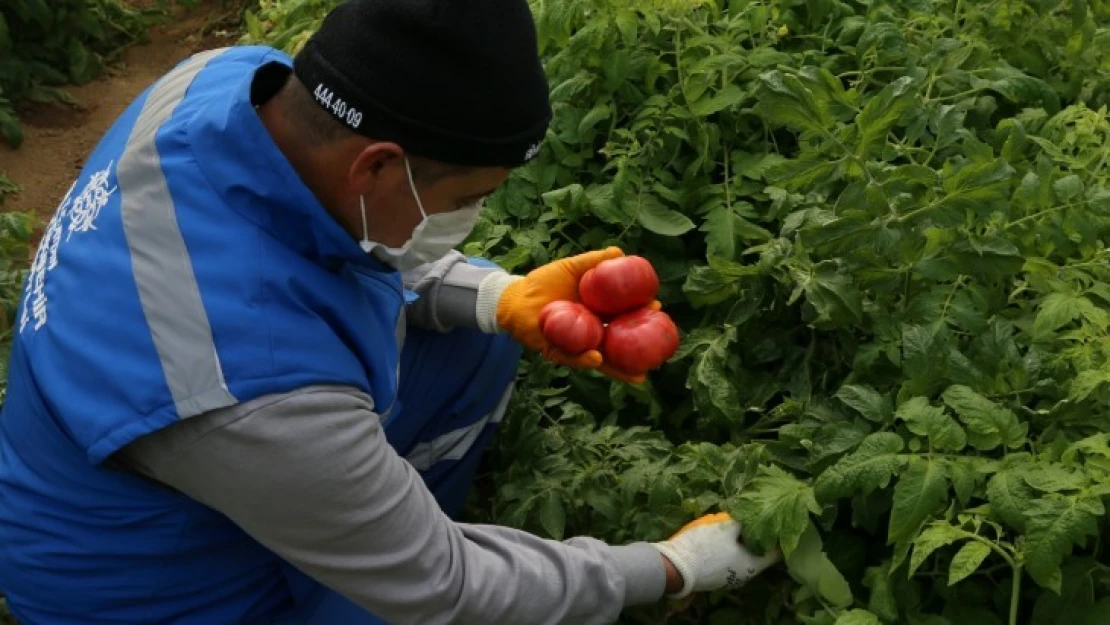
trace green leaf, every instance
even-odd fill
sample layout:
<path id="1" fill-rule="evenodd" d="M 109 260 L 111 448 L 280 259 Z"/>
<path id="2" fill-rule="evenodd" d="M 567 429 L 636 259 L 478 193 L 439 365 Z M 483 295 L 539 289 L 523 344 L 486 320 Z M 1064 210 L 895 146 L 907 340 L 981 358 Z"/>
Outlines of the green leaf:
<path id="1" fill-rule="evenodd" d="M 1033 498 L 1033 492 L 1022 477 L 1020 469 L 1008 469 L 997 473 L 987 482 L 987 496 L 992 511 L 1000 520 L 1019 532 L 1024 532 L 1026 527 L 1026 515 Z"/>
<path id="2" fill-rule="evenodd" d="M 881 623 L 876 615 L 869 611 L 860 609 L 855 609 L 842 613 L 835 622 L 834 625 L 881 625 Z"/>
<path id="3" fill-rule="evenodd" d="M 579 124 L 577 132 L 581 135 L 592 129 L 595 125 L 604 120 L 608 119 L 611 113 L 611 109 L 608 101 L 597 105 L 584 115 Z"/>
<path id="4" fill-rule="evenodd" d="M 758 106 L 763 117 L 770 123 L 819 134 L 827 131 L 834 123 L 830 111 L 827 97 L 813 90 L 797 76 L 786 74 L 778 70 L 773 70 L 760 75 L 760 81 L 763 88 Z"/>
<path id="5" fill-rule="evenodd" d="M 881 566 L 867 568 L 864 575 L 864 583 L 871 591 L 868 602 L 867 609 L 874 613 L 885 621 L 892 622 L 898 620 L 898 607 L 893 585 L 889 561 L 884 561 Z"/>
<path id="6" fill-rule="evenodd" d="M 687 232 L 694 228 L 695 224 L 686 216 L 665 206 L 655 197 L 644 193 L 639 199 L 639 203 L 636 212 L 636 218 L 643 227 L 652 232 L 666 236 L 678 236 Z"/>
<path id="7" fill-rule="evenodd" d="M 735 297 L 739 290 L 739 285 L 736 279 L 721 274 L 709 266 L 695 266 L 690 268 L 682 288 L 683 292 L 693 306 L 698 307 L 712 306 L 730 300 Z"/>
<path id="8" fill-rule="evenodd" d="M 562 540 L 565 529 L 566 514 L 560 494 L 553 490 L 548 492 L 536 512 L 538 520 L 545 531 L 550 537 L 556 540 Z"/>
<path id="9" fill-rule="evenodd" d="M 1037 491 L 1044 492 L 1056 492 L 1080 490 L 1087 486 L 1088 480 L 1081 474 L 1070 470 L 1056 464 L 1042 463 L 1022 467 L 1021 476 L 1030 487 Z"/>
<path id="10" fill-rule="evenodd" d="M 866 158 L 880 145 L 884 142 L 888 133 L 901 116 L 908 110 L 915 100 L 910 89 L 914 80 L 906 75 L 885 86 L 877 95 L 870 99 L 856 118 L 855 123 L 860 135 L 859 143 L 856 149 L 856 156 Z"/>
<path id="11" fill-rule="evenodd" d="M 17 149 L 22 145 L 24 138 L 23 130 L 20 121 L 11 113 L 6 110 L 0 102 L 0 134 L 12 149 Z"/>
<path id="12" fill-rule="evenodd" d="M 747 95 L 744 91 L 734 84 L 729 84 L 715 94 L 711 97 L 703 97 L 689 106 L 691 110 L 697 117 L 705 117 L 734 106 L 740 102 Z"/>
<path id="13" fill-rule="evenodd" d="M 95 56 L 78 39 L 71 39 L 68 48 L 68 69 L 71 80 L 76 84 L 84 84 L 91 80 L 95 75 L 98 69 L 98 64 Z"/>
<path id="14" fill-rule="evenodd" d="M 763 180 L 769 171 L 787 160 L 775 152 L 752 153 L 740 150 L 733 150 L 731 157 L 731 169 L 737 175 L 753 180 Z"/>
<path id="15" fill-rule="evenodd" d="M 912 540 L 913 550 L 909 565 L 908 576 L 912 577 L 917 570 L 932 553 L 941 548 L 963 539 L 967 536 L 956 528 L 943 521 L 938 521 L 931 524 Z"/>
<path id="16" fill-rule="evenodd" d="M 1059 200 L 1065 202 L 1070 201 L 1080 196 L 1083 191 L 1083 183 L 1081 178 L 1077 175 L 1072 174 L 1056 180 L 1053 184 L 1053 188 Z"/>
<path id="17" fill-rule="evenodd" d="M 857 494 L 866 495 L 878 488 L 885 488 L 889 483 L 892 476 L 904 467 L 906 460 L 900 453 L 904 446 L 904 441 L 899 435 L 889 432 L 879 432 L 866 437 L 855 452 L 841 459 L 818 476 L 814 486 L 815 493 L 819 501 L 830 502 Z"/>
<path id="18" fill-rule="evenodd" d="M 785 559 L 787 569 L 792 578 L 835 607 L 845 607 L 853 604 L 853 597 L 850 585 L 824 552 L 820 535 L 813 523 L 808 523 L 795 548 L 790 556 Z"/>
<path id="19" fill-rule="evenodd" d="M 1092 581 L 1092 575 L 1099 567 L 1098 563 L 1086 558 L 1075 558 L 1067 560 L 1062 567 L 1062 583 L 1061 594 L 1046 592 L 1040 593 L 1034 606 L 1030 625 L 1094 625 L 1109 622 L 1105 620 L 1090 623 L 1086 619 L 1093 611 L 1097 612 Z"/>
<path id="20" fill-rule="evenodd" d="M 976 540 L 971 540 L 964 545 L 955 555 L 952 560 L 949 571 L 948 585 L 952 586 L 975 573 L 990 554 L 992 549 L 987 545 Z"/>
<path id="21" fill-rule="evenodd" d="M 720 415 L 729 416 L 733 415 L 737 407 L 741 405 L 739 392 L 733 382 L 728 367 L 729 353 L 728 346 L 735 340 L 736 334 L 735 328 L 731 328 L 718 338 L 712 341 L 702 353 L 695 357 L 695 364 L 690 370 L 687 387 L 694 391 L 695 404 L 700 411 L 711 413 L 715 411 Z"/>
<path id="22" fill-rule="evenodd" d="M 816 317 L 811 321 L 815 327 L 822 328 L 858 323 L 862 321 L 862 296 L 850 277 L 831 264 L 822 264 L 814 271 L 806 273 L 796 272 L 796 279 L 806 295 L 807 302 L 812 305 L 816 312 Z"/>
<path id="23" fill-rule="evenodd" d="M 1033 324 L 1033 335 L 1036 340 L 1044 340 L 1052 337 L 1057 330 L 1065 325 L 1081 318 L 1085 303 L 1090 306 L 1090 301 L 1083 297 L 1060 292 L 1052 292 L 1042 300 Z"/>
<path id="24" fill-rule="evenodd" d="M 792 191 L 799 191 L 809 188 L 815 184 L 832 181 L 840 177 L 837 172 L 841 167 L 840 161 L 831 161 L 818 156 L 805 155 L 797 159 L 783 160 L 766 170 L 766 181 Z"/>
<path id="25" fill-rule="evenodd" d="M 972 210 L 981 211 L 990 206 L 991 202 L 1004 199 L 1008 196 L 1009 183 L 1014 170 L 1004 159 L 996 159 L 989 161 L 977 161 L 959 165 L 945 165 L 943 187 L 947 195 L 937 204 L 949 208 L 967 208 Z"/>
<path id="26" fill-rule="evenodd" d="M 745 535 L 763 551 L 769 550 L 776 545 L 781 545 L 784 556 L 789 558 L 797 546 L 802 535 L 810 525 L 809 514 L 819 515 L 821 510 L 814 496 L 812 488 L 774 465 L 762 468 L 762 475 L 751 482 L 740 497 L 735 511 L 743 527 Z"/>
<path id="27" fill-rule="evenodd" d="M 2 13 L 0 13 L 0 55 L 6 55 L 11 51 L 13 44 L 10 34 L 10 30 L 7 21 Z"/>
<path id="28" fill-rule="evenodd" d="M 724 205 L 720 205 L 711 210 L 699 230 L 706 233 L 707 256 L 714 256 L 730 260 L 736 260 L 740 246 L 741 240 L 750 240 L 765 241 L 771 239 L 773 234 L 743 218 L 733 209 Z"/>
<path id="29" fill-rule="evenodd" d="M 855 410 L 862 416 L 872 422 L 881 423 L 887 422 L 892 415 L 893 409 L 890 399 L 886 396 L 880 394 L 869 386 L 853 385 L 845 385 L 840 388 L 836 394 L 838 399 Z"/>
<path id="30" fill-rule="evenodd" d="M 960 504 L 966 506 L 972 497 L 976 495 L 979 487 L 985 477 L 979 471 L 982 463 L 975 457 L 952 457 L 947 459 L 946 474 L 952 485 Z"/>
<path id="31" fill-rule="evenodd" d="M 931 406 L 926 398 L 920 396 L 911 398 L 897 408 L 896 417 L 905 421 L 908 429 L 914 434 L 928 438 L 931 446 L 938 451 L 960 451 L 966 446 L 967 438 L 965 431 L 942 407 Z"/>
<path id="32" fill-rule="evenodd" d="M 919 529 L 926 520 L 947 502 L 948 484 L 942 464 L 931 457 L 913 457 L 910 461 L 907 469 L 895 486 L 888 535 L 888 543 L 892 544 L 908 540 L 918 533 Z"/>
<path id="33" fill-rule="evenodd" d="M 1028 432 L 1028 424 L 1020 423 L 1013 412 L 998 405 L 967 387 L 962 385 L 952 385 L 943 394 L 943 401 L 956 412 L 967 427 L 968 441 L 972 446 L 984 451 L 989 451 L 1001 445 L 1014 449 L 1022 447 L 1025 443 Z"/>
<path id="34" fill-rule="evenodd" d="M 1043 498 L 1033 501 L 1027 512 L 1028 523 L 1024 553 L 1026 569 L 1037 583 L 1059 594 L 1062 580 L 1060 565 L 1065 557 L 1071 554 L 1073 546 L 1083 547 L 1088 537 L 1098 535 L 1098 519 L 1105 514 L 1105 509 L 1100 499 L 1049 494 Z"/>

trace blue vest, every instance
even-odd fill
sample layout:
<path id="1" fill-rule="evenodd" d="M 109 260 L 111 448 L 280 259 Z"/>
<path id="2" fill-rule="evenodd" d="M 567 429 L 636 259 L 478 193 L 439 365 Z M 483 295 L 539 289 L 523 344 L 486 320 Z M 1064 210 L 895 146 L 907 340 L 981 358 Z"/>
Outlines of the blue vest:
<path id="1" fill-rule="evenodd" d="M 8 391 L 0 422 L 0 586 L 24 624 L 268 623 L 290 607 L 294 597 L 282 562 L 220 514 L 184 496 L 103 462 L 138 437 L 207 411 L 313 384 L 348 384 L 370 393 L 379 412 L 387 414 L 395 398 L 405 295 L 399 274 L 368 257 L 313 196 L 269 137 L 252 105 L 252 82 L 259 68 L 273 63 L 291 67 L 291 58 L 271 48 L 243 47 L 209 52 L 186 60 L 140 96 L 105 135 L 55 214 L 36 256 L 18 314 Z"/>

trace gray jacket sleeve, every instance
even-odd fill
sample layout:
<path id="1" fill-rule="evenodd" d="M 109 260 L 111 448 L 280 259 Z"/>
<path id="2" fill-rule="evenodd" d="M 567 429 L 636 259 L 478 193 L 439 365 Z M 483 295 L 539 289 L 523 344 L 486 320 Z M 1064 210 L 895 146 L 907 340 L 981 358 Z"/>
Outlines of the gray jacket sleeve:
<path id="1" fill-rule="evenodd" d="M 601 624 L 614 622 L 623 607 L 662 599 L 666 578 L 660 553 L 648 543 L 614 546 L 582 536 L 559 543 L 505 527 L 455 523 L 442 512 L 415 469 L 388 444 L 369 396 L 347 388 L 318 387 L 264 398 L 192 418 L 142 438 L 120 452 L 124 464 L 223 513 L 255 539 L 309 575 L 388 622 L 399 625 L 496 623 L 503 624 Z"/>
<path id="2" fill-rule="evenodd" d="M 478 289 L 483 279 L 493 272 L 502 272 L 499 268 L 480 267 L 469 263 L 465 255 L 453 250 L 441 260 L 421 266 L 403 274 L 405 287 L 421 296 L 406 310 L 408 323 L 415 327 L 442 332 L 447 332 L 456 327 L 479 328 L 476 310 Z"/>

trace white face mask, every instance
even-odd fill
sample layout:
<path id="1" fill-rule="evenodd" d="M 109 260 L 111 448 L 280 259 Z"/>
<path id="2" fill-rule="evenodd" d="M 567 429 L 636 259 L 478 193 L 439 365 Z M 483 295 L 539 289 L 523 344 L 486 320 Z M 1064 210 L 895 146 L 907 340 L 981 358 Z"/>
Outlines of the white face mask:
<path id="1" fill-rule="evenodd" d="M 365 201 L 360 195 L 360 206 L 363 229 L 363 237 L 359 244 L 367 254 L 373 254 L 385 263 L 400 271 L 406 271 L 427 263 L 434 262 L 442 258 L 464 241 L 472 231 L 477 221 L 482 203 L 481 199 L 470 206 L 444 213 L 429 215 L 425 211 L 415 185 L 408 159 L 406 157 L 405 165 L 410 187 L 423 219 L 416 227 L 410 239 L 401 248 L 392 248 L 370 240 L 368 236 Z"/>

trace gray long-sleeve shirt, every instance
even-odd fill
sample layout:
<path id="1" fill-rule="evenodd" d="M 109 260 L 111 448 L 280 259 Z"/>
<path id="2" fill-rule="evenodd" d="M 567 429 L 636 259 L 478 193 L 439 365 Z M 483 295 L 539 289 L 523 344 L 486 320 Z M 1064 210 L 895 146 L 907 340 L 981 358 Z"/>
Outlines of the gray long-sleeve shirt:
<path id="1" fill-rule="evenodd" d="M 585 536 L 557 542 L 509 528 L 452 522 L 442 511 L 414 468 L 387 443 L 371 397 L 347 387 L 312 387 L 281 395 L 267 396 L 181 422 L 135 441 L 118 458 L 130 467 L 225 514 L 259 542 L 311 576 L 393 625 L 496 623 L 503 624 L 600 624 L 613 622 L 623 607 L 660 600 L 664 591 L 665 577 L 661 553 L 645 542 L 615 547 Z M 474 308 L 476 286 L 489 270 L 469 266 L 461 255 L 454 255 L 405 277 L 406 283 L 422 297 L 408 312 L 410 324 L 442 331 L 461 325 L 475 327 Z"/>

